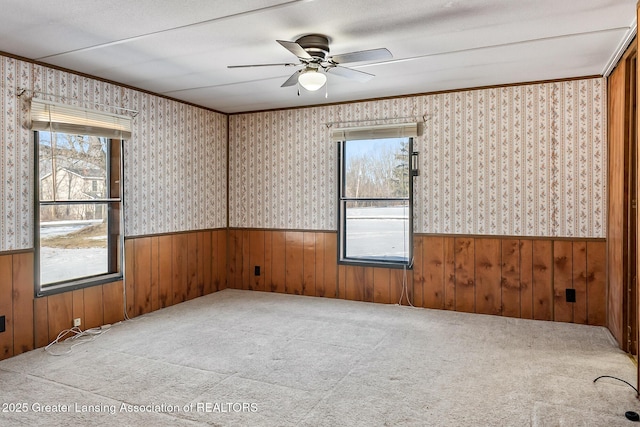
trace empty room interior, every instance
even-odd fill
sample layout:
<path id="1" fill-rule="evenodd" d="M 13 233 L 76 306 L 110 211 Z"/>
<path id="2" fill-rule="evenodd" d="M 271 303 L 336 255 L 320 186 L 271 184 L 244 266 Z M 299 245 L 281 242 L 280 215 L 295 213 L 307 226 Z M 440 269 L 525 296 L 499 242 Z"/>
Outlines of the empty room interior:
<path id="1" fill-rule="evenodd" d="M 640 420 L 638 349 L 638 114 L 637 3 L 632 0 L 513 1 L 509 0 L 412 0 L 68 1 L 4 0 L 0 26 L 0 425 L 316 426 L 618 426 Z"/>

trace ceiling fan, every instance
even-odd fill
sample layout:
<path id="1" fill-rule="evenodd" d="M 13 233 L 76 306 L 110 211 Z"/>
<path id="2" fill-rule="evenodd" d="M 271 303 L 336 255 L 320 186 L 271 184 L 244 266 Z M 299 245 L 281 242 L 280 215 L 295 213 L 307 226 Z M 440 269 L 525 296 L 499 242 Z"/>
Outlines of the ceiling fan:
<path id="1" fill-rule="evenodd" d="M 329 41 L 326 36 L 318 34 L 310 34 L 298 38 L 295 42 L 278 40 L 277 42 L 292 53 L 298 57 L 299 63 L 286 63 L 237 65 L 227 66 L 231 68 L 264 67 L 269 66 L 283 66 L 287 67 L 302 66 L 302 68 L 293 73 L 280 87 L 294 86 L 297 82 L 304 88 L 310 91 L 319 90 L 326 82 L 327 78 L 325 74 L 328 73 L 365 83 L 375 75 L 342 66 L 342 64 L 355 62 L 388 60 L 392 58 L 391 52 L 385 48 L 359 51 L 329 56 Z"/>

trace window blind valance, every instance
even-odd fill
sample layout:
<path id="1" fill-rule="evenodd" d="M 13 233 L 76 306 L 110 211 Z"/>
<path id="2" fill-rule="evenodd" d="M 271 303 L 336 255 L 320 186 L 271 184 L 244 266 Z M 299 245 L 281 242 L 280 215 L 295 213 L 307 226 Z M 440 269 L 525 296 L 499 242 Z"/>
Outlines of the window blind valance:
<path id="1" fill-rule="evenodd" d="M 87 135 L 119 139 L 129 139 L 131 135 L 131 117 L 112 114 L 40 100 L 31 100 L 31 130 L 48 131 L 71 134 Z"/>
<path id="2" fill-rule="evenodd" d="M 379 139 L 388 138 L 415 137 L 419 136 L 419 123 L 405 123 L 399 124 L 381 125 L 361 127 L 338 128 L 331 131 L 331 138 L 333 142 L 349 140 Z"/>

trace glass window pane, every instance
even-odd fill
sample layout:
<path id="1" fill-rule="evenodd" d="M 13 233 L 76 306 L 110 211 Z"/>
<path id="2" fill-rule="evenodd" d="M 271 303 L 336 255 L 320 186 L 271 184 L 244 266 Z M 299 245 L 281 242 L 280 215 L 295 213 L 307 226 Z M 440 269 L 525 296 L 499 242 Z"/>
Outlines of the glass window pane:
<path id="1" fill-rule="evenodd" d="M 53 196 L 52 174 L 53 156 L 53 152 L 51 146 L 51 138 L 52 134 L 48 132 L 38 132 L 39 153 L 38 157 L 39 165 L 38 163 L 39 177 L 39 196 L 40 200 L 52 200 Z"/>
<path id="2" fill-rule="evenodd" d="M 107 139 L 98 137 L 44 132 L 39 132 L 39 158 L 40 200 L 48 201 L 69 200 L 89 200 L 109 197 L 107 183 Z"/>
<path id="3" fill-rule="evenodd" d="M 44 285 L 86 277 L 109 273 L 108 227 L 108 204 L 64 204 L 40 206 L 40 284 Z"/>
<path id="4" fill-rule="evenodd" d="M 389 138 L 387 139 L 344 141 L 344 197 L 351 198 L 409 198 L 409 138 Z"/>
<path id="5" fill-rule="evenodd" d="M 345 203 L 346 224 L 345 249 L 346 258 L 355 259 L 400 262 L 407 262 L 409 255 L 409 201 L 390 201 L 362 202 L 350 201 Z"/>

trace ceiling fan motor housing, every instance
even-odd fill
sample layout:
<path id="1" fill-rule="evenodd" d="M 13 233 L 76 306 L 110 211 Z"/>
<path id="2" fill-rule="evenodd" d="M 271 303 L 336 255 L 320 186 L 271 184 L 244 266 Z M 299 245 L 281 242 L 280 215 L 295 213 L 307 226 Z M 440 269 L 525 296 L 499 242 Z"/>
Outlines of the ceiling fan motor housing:
<path id="1" fill-rule="evenodd" d="M 296 41 L 309 55 L 322 61 L 326 60 L 330 52 L 329 47 L 329 41 L 327 37 L 322 35 L 316 34 L 311 34 L 309 35 L 303 36 L 296 40 Z"/>

